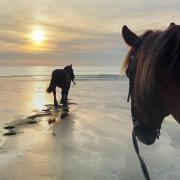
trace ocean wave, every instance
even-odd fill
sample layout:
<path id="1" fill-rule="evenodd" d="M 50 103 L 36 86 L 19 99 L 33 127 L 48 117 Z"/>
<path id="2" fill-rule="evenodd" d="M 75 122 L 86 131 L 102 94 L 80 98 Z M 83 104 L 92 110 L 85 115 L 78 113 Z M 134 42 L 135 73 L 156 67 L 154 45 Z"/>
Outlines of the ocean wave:
<path id="1" fill-rule="evenodd" d="M 110 74 L 99 74 L 95 75 L 77 75 L 76 78 L 78 80 L 118 80 L 120 77 L 120 75 Z"/>
<path id="2" fill-rule="evenodd" d="M 122 76 L 115 74 L 97 74 L 93 75 L 89 74 L 89 75 L 87 74 L 85 75 L 74 75 L 76 76 L 76 80 L 82 81 L 85 80 L 117 80 L 124 76 Z M 36 79 L 48 80 L 52 77 L 49 75 L 0 75 L 0 78 L 22 78 L 33 79 L 37 80 Z"/>

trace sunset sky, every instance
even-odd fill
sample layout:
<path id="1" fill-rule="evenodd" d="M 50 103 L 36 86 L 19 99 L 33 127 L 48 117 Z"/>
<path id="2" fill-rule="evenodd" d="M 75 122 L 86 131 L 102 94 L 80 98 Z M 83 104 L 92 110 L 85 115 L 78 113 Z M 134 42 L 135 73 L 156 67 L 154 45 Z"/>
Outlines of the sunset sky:
<path id="1" fill-rule="evenodd" d="M 80 0 L 0 0 L 0 5 L 1 9 L 0 14 L 0 65 L 59 65 L 71 63 L 78 65 L 120 65 L 127 51 L 127 47 L 123 41 L 121 35 L 121 29 L 124 24 L 126 24 L 137 33 L 140 34 L 145 30 L 149 28 L 154 29 L 162 29 L 168 26 L 170 22 L 174 22 L 180 24 L 179 20 L 180 14 L 180 1 L 176 0 L 149 0 L 151 1 L 143 0 Z"/>

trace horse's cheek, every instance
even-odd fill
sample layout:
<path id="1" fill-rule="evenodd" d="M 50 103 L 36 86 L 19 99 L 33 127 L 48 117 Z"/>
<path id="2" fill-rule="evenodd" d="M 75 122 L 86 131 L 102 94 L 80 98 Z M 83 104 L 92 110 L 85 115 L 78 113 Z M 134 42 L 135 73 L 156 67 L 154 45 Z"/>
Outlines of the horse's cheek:
<path id="1" fill-rule="evenodd" d="M 170 114 L 171 114 L 178 123 L 180 123 L 180 87 L 176 86 L 176 84 L 172 83 L 168 83 L 168 84 L 167 88 L 163 90 L 161 95 L 165 105 Z"/>

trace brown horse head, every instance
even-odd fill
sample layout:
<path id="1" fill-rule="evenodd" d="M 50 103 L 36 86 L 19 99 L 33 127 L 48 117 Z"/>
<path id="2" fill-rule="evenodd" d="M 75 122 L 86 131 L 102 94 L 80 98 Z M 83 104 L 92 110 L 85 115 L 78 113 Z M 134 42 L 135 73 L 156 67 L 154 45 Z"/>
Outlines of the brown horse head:
<path id="1" fill-rule="evenodd" d="M 171 23 L 167 29 L 163 31 L 154 31 L 150 30 L 146 31 L 143 35 L 139 36 L 130 30 L 127 26 L 123 26 L 122 30 L 122 34 L 125 41 L 130 47 L 130 49 L 125 61 L 123 67 L 130 81 L 130 90 L 133 121 L 135 125 L 135 130 L 140 141 L 146 144 L 152 144 L 156 139 L 158 137 L 162 122 L 165 117 L 170 114 L 180 123 L 180 54 L 180 26 L 173 23 Z"/>

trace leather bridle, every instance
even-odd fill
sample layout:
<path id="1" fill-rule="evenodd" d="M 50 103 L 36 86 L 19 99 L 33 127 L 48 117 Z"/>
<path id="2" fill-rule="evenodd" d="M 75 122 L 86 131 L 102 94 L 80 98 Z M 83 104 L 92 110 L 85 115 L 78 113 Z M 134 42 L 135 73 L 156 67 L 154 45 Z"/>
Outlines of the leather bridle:
<path id="1" fill-rule="evenodd" d="M 129 79 L 129 91 L 127 100 L 129 103 L 130 97 L 131 99 L 131 112 L 133 124 L 132 139 L 135 151 L 137 155 L 140 162 L 142 171 L 146 180 L 150 180 L 150 177 L 145 163 L 143 159 L 140 155 L 137 139 L 138 135 L 138 130 L 144 128 L 140 120 L 139 119 L 136 106 L 134 99 L 134 81 L 136 70 L 136 54 L 134 54 L 130 56 L 130 61 L 126 72 L 127 76 Z M 153 132 L 152 132 L 156 138 L 159 138 L 160 134 L 160 130 L 158 129 Z"/>

